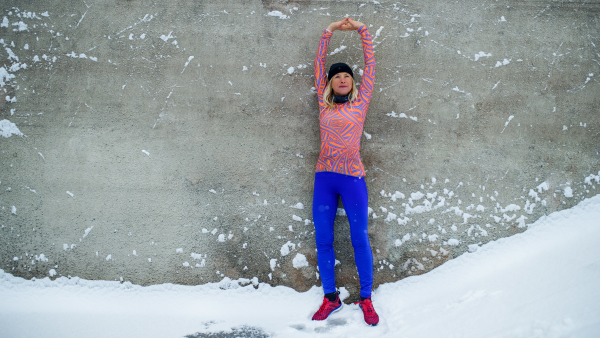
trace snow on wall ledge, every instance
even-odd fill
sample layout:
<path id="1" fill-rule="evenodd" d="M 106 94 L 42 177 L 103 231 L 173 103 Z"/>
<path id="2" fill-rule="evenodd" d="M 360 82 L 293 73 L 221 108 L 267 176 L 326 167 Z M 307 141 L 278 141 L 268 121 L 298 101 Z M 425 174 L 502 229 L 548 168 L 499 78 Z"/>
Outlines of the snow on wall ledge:
<path id="1" fill-rule="evenodd" d="M 89 279 L 125 280 L 144 285 L 168 282 L 194 284 L 244 278 L 306 290 L 319 283 L 311 211 L 313 174 L 319 147 L 318 121 L 312 64 L 321 32 L 330 22 L 349 14 L 367 24 L 374 38 L 377 73 L 373 98 L 367 117 L 361 152 L 367 173 L 370 210 L 370 236 L 375 259 L 375 285 L 428 271 L 466 251 L 475 251 L 486 242 L 518 233 L 543 215 L 575 205 L 580 200 L 597 194 L 600 183 L 600 148 L 598 38 L 597 4 L 523 4 L 468 1 L 461 6 L 438 2 L 305 2 L 261 1 L 214 1 L 174 6 L 155 3 L 101 1 L 92 4 L 51 2 L 35 6 L 11 2 L 0 12 L 0 118 L 3 134 L 24 136 L 0 138 L 0 261 L 3 270 L 25 278 L 76 276 Z M 337 285 L 358 296 L 358 282 L 345 214 L 341 203 L 336 223 Z M 336 32 L 331 41 L 327 64 L 344 61 L 354 67 L 359 81 L 363 55 L 356 32 Z"/>

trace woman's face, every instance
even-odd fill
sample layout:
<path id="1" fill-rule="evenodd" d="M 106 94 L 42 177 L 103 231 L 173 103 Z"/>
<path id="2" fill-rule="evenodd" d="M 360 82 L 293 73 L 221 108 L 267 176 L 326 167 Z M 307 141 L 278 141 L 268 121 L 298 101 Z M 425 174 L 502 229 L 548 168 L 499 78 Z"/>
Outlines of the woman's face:
<path id="1" fill-rule="evenodd" d="M 331 79 L 331 85 L 335 95 L 339 96 L 343 96 L 348 95 L 352 88 L 353 83 L 353 79 L 348 72 L 341 72 L 334 75 Z"/>

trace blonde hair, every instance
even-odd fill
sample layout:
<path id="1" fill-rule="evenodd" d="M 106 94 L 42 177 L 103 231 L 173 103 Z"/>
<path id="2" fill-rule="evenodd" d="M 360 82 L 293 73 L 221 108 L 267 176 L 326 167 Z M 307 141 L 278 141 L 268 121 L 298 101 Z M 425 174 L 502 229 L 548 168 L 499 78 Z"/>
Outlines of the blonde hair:
<path id="1" fill-rule="evenodd" d="M 335 95 L 331 85 L 331 81 L 329 81 L 326 86 L 325 90 L 324 91 L 323 98 L 324 102 L 328 108 L 333 108 L 335 107 L 335 103 L 333 101 L 334 95 Z M 356 85 L 352 79 L 352 88 L 348 95 L 348 102 L 353 103 L 356 99 L 358 95 L 358 90 Z"/>

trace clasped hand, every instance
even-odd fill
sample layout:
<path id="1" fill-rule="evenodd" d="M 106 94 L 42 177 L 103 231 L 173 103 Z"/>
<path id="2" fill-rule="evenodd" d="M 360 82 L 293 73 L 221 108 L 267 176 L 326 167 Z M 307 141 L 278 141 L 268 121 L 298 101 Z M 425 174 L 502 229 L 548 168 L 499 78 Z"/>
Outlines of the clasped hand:
<path id="1" fill-rule="evenodd" d="M 355 21 L 351 18 L 347 17 L 342 20 L 335 22 L 331 23 L 328 27 L 328 31 L 334 32 L 335 30 L 348 31 L 357 30 L 364 25 L 363 23 L 356 21 Z"/>

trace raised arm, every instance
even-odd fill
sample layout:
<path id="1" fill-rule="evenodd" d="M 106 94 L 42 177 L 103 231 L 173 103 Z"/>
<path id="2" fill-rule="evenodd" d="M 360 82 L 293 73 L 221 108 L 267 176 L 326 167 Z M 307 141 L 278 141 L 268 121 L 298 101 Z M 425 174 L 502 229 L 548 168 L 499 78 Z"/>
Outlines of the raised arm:
<path id="1" fill-rule="evenodd" d="M 324 31 L 320 40 L 319 46 L 316 57 L 314 61 L 315 85 L 318 97 L 319 105 L 323 105 L 324 103 L 323 95 L 327 83 L 327 79 L 325 65 L 326 58 L 327 54 L 327 50 L 330 39 L 333 33 L 327 29 Z"/>
<path id="2" fill-rule="evenodd" d="M 369 105 L 374 87 L 375 69 L 375 64 L 376 66 L 373 50 L 373 45 L 372 38 L 365 24 L 355 22 L 357 26 L 359 24 L 358 32 L 361 36 L 365 65 L 363 72 L 358 99 Z"/>
<path id="3" fill-rule="evenodd" d="M 325 64 L 329 42 L 332 35 L 335 30 L 341 30 L 346 31 L 351 30 L 355 30 L 351 23 L 351 19 L 347 17 L 342 20 L 331 23 L 323 33 L 319 45 L 316 58 L 314 62 L 315 82 L 315 86 L 318 96 L 319 104 L 324 104 L 323 97 L 324 91 L 327 84 L 327 80 Z"/>

